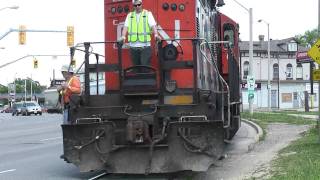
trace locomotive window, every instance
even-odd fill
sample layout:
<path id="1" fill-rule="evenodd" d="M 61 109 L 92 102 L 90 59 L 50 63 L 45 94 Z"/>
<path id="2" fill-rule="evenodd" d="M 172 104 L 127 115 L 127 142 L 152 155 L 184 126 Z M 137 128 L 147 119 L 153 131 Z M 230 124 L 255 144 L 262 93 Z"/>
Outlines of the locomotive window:
<path id="1" fill-rule="evenodd" d="M 235 37 L 234 33 L 234 29 L 233 25 L 229 24 L 225 24 L 223 28 L 223 40 L 225 41 L 229 41 L 229 44 L 224 44 L 224 48 L 225 46 L 227 49 L 228 45 L 232 48 L 234 47 L 234 42 L 235 40 L 234 35 Z"/>

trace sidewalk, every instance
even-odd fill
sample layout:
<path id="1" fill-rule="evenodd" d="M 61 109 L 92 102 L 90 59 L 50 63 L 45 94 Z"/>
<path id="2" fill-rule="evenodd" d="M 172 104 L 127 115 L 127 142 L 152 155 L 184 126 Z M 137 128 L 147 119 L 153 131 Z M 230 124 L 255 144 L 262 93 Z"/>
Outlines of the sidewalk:
<path id="1" fill-rule="evenodd" d="M 320 115 L 309 115 L 295 114 L 288 114 L 288 115 L 297 117 L 301 117 L 313 120 L 317 120 L 319 116 Z"/>
<path id="2" fill-rule="evenodd" d="M 274 110 L 275 112 L 282 111 L 286 111 L 291 112 L 289 111 L 296 112 L 305 112 L 305 109 L 303 108 L 280 108 L 282 109 L 275 108 L 271 108 L 272 113 Z M 267 108 L 254 108 L 253 111 L 262 112 L 269 112 L 271 111 Z M 314 107 L 316 108 L 309 109 L 309 112 L 315 112 L 319 111 L 318 107 Z M 244 111 L 248 111 L 248 109 L 243 109 Z"/>

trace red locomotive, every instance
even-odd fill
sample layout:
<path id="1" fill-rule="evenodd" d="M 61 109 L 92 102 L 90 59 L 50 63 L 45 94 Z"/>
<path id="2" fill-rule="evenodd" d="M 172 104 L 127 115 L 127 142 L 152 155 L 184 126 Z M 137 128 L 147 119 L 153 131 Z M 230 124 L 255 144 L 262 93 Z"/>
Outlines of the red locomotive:
<path id="1" fill-rule="evenodd" d="M 127 46 L 117 43 L 116 39 L 121 36 L 121 32 L 126 16 L 132 9 L 132 0 L 105 0 L 105 42 L 85 42 L 81 51 L 85 51 L 84 70 L 85 87 L 82 96 L 73 96 L 71 100 L 69 116 L 71 124 L 62 125 L 64 154 L 65 160 L 78 166 L 82 172 L 105 169 L 107 172 L 114 173 L 143 174 L 148 173 L 166 173 L 189 170 L 196 171 L 206 171 L 210 165 L 218 159 L 223 152 L 224 141 L 232 138 L 239 128 L 240 124 L 240 90 L 238 33 L 239 29 L 238 24 L 217 10 L 217 7 L 224 5 L 224 1 L 208 0 L 143 0 L 143 8 L 152 12 L 158 25 L 157 28 L 162 40 L 156 43 L 152 40 L 153 53 L 151 66 L 132 66 Z M 98 77 L 98 73 L 105 73 L 105 93 L 101 94 L 98 90 L 101 82 L 97 80 L 94 84 L 97 92 L 92 92 L 90 80 L 91 75 Z M 101 43 L 105 44 L 105 64 L 98 63 L 99 55 L 92 51 L 91 47 Z M 133 71 L 138 68 L 143 68 L 149 70 L 142 73 Z M 77 46 L 70 49 L 72 54 L 81 47 Z"/>

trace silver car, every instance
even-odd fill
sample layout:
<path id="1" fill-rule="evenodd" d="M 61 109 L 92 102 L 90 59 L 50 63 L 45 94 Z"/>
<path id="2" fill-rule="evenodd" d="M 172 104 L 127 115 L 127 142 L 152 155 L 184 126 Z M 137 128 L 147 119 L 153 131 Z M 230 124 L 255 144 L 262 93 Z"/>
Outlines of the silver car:
<path id="1" fill-rule="evenodd" d="M 42 109 L 38 103 L 33 101 L 27 101 L 24 103 L 24 107 L 21 110 L 23 115 L 28 115 L 28 116 L 32 114 L 38 115 L 36 114 L 42 115 Z"/>

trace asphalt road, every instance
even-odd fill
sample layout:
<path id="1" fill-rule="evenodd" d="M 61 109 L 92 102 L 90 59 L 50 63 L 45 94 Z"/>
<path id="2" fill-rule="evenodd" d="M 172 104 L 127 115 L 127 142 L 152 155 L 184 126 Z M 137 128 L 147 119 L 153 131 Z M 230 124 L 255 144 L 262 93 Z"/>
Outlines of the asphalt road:
<path id="1" fill-rule="evenodd" d="M 62 119 L 62 114 L 44 114 L 41 116 L 11 116 L 11 114 L 0 113 L 0 180 L 5 179 L 15 180 L 28 179 L 36 180 L 39 179 L 59 180 L 68 179 L 89 179 L 101 173 L 97 172 L 91 173 L 79 173 L 78 169 L 73 165 L 65 162 L 58 157 L 62 154 L 62 135 L 60 126 Z M 245 153 L 248 149 L 248 145 L 253 142 L 255 134 L 251 127 L 247 125 L 243 125 L 235 138 L 237 143 L 230 143 L 228 151 L 237 151 L 240 153 Z M 128 179 L 130 178 L 118 177 L 104 177 L 103 179 Z M 158 178 L 139 178 L 136 177 L 132 179 L 160 179 Z"/>
<path id="2" fill-rule="evenodd" d="M 41 179 L 87 179 L 94 175 L 90 173 L 81 174 L 72 164 L 68 164 L 59 158 L 62 153 L 62 136 L 60 124 L 62 118 L 62 114 L 44 114 L 41 116 L 11 116 L 11 114 L 0 113 L 0 179 L 8 179 L 13 180 L 30 179 L 34 180 Z"/>

